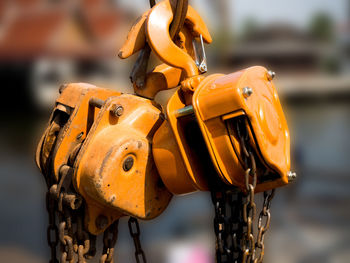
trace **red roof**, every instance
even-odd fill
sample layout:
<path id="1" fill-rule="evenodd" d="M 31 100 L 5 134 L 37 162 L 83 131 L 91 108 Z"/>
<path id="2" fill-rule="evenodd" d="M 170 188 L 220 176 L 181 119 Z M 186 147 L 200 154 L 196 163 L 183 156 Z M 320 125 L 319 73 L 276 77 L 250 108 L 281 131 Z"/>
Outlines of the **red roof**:
<path id="1" fill-rule="evenodd" d="M 115 6 L 111 6 L 106 0 L 83 0 L 81 5 L 77 6 L 73 0 L 67 1 L 62 1 L 55 4 L 42 0 L 14 0 L 11 5 L 7 2 L 0 1 L 0 31 L 0 58 L 11 59 L 30 59 L 41 55 L 54 56 L 90 56 L 113 55 L 116 53 L 115 46 L 110 39 L 117 41 L 116 36 L 118 30 L 120 19 L 120 12 Z M 8 11 L 6 18 L 1 15 Z"/>

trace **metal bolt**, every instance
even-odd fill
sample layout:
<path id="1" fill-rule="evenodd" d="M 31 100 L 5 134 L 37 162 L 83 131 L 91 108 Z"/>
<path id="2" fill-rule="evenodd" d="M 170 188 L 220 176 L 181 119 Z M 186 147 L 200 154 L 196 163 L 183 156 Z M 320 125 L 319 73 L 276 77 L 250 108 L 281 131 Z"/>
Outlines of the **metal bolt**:
<path id="1" fill-rule="evenodd" d="M 287 173 L 288 181 L 289 183 L 292 182 L 297 178 L 297 174 L 295 172 L 289 171 Z"/>
<path id="2" fill-rule="evenodd" d="M 96 227 L 99 229 L 103 229 L 107 227 L 108 225 L 108 219 L 107 217 L 103 215 L 100 215 L 96 218 L 95 223 Z"/>
<path id="3" fill-rule="evenodd" d="M 269 81 L 273 80 L 276 75 L 276 73 L 270 70 L 270 71 L 267 72 L 267 77 Z"/>
<path id="4" fill-rule="evenodd" d="M 243 90 L 243 94 L 245 98 L 246 98 L 252 95 L 253 91 L 252 88 L 248 87 L 244 87 Z"/>
<path id="5" fill-rule="evenodd" d="M 120 105 L 113 105 L 113 107 L 111 109 L 111 113 L 118 117 L 122 116 L 123 112 L 124 112 L 124 108 Z"/>
<path id="6" fill-rule="evenodd" d="M 124 171 L 129 171 L 133 166 L 134 162 L 134 158 L 130 156 L 126 158 L 123 164 L 123 167 Z"/>

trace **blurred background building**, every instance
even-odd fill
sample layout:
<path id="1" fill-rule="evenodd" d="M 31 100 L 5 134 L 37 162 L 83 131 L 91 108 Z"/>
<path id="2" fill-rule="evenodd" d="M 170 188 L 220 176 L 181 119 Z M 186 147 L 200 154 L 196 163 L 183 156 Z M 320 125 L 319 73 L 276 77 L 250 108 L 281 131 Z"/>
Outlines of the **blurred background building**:
<path id="1" fill-rule="evenodd" d="M 290 1 L 268 0 L 261 1 L 245 0 L 189 0 L 191 4 L 201 13 L 210 28 L 214 41 L 207 49 L 209 73 L 220 72 L 227 73 L 258 64 L 277 72 L 276 84 L 288 121 L 292 138 L 293 162 L 299 177 L 296 183 L 278 191 L 272 206 L 272 226 L 267 238 L 266 262 L 304 263 L 345 263 L 350 261 L 350 141 L 347 137 L 350 133 L 350 0 L 298 0 Z M 126 92 L 132 92 L 128 76 L 135 58 L 122 62 L 116 55 L 132 23 L 148 6 L 148 0 L 1 0 L 0 5 L 0 77 L 3 94 L 1 99 L 0 160 L 1 181 L 0 186 L 0 262 L 47 262 L 48 250 L 46 243 L 46 225 L 47 219 L 44 202 L 45 182 L 34 164 L 34 152 L 36 144 L 53 106 L 60 84 L 77 81 L 85 82 Z M 142 224 L 143 245 L 150 263 L 197 262 L 190 259 L 192 254 L 197 254 L 199 263 L 213 262 L 214 238 L 212 227 L 213 208 L 208 193 L 198 193 L 174 198 L 167 210 L 157 219 Z M 133 262 L 133 243 L 127 232 L 126 222 L 122 220 L 116 258 L 117 262 Z"/>

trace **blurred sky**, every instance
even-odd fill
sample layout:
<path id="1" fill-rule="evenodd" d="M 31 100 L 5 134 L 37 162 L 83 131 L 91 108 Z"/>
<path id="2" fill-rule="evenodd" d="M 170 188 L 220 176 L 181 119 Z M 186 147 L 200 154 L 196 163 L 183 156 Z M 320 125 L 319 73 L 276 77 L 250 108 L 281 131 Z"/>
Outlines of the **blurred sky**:
<path id="1" fill-rule="evenodd" d="M 253 17 L 258 21 L 262 23 L 269 23 L 280 20 L 286 23 L 290 23 L 300 27 L 304 27 L 307 26 L 313 14 L 319 11 L 328 13 L 336 22 L 338 22 L 346 20 L 348 9 L 348 0 L 274 0 L 228 0 L 231 4 L 231 8 L 234 9 L 234 16 L 232 17 L 233 21 L 238 27 L 242 25 L 246 17 Z"/>
<path id="2" fill-rule="evenodd" d="M 189 0 L 190 4 L 196 7 L 201 14 L 212 21 L 210 22 L 214 24 L 219 12 L 214 13 L 213 10 L 219 1 L 226 1 L 228 4 L 232 13 L 230 17 L 230 26 L 234 29 L 239 31 L 247 18 L 252 17 L 260 23 L 267 24 L 278 21 L 283 21 L 283 23 L 290 23 L 298 27 L 305 28 L 308 24 L 313 14 L 319 12 L 325 12 L 331 16 L 337 24 L 345 21 L 350 9 L 348 0 L 276 0 L 208 0 Z M 122 5 L 130 8 L 139 10 L 140 13 L 148 8 L 148 0 L 118 0 Z"/>

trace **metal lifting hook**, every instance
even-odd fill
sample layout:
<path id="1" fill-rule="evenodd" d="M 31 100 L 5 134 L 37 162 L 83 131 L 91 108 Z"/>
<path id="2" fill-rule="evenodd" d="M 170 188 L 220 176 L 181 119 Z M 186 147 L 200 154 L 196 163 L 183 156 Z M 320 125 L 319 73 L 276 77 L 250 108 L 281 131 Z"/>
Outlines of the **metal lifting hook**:
<path id="1" fill-rule="evenodd" d="M 199 74 L 198 66 L 197 65 L 190 55 L 180 48 L 173 42 L 169 33 L 169 27 L 173 19 L 173 14 L 170 1 L 163 1 L 154 6 L 148 16 L 146 23 L 146 34 L 149 45 L 161 60 L 167 64 L 174 67 L 183 69 L 188 77 L 194 76 Z M 205 43 L 211 43 L 212 41 L 210 34 L 204 22 L 198 13 L 190 6 L 188 6 L 188 10 L 186 15 L 186 19 L 189 24 L 193 25 L 193 32 L 195 36 L 202 36 Z"/>

